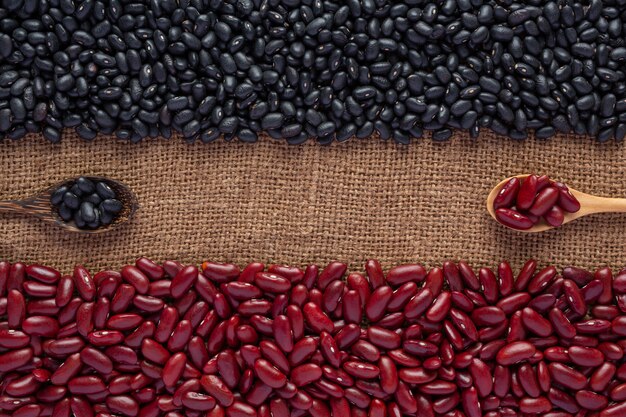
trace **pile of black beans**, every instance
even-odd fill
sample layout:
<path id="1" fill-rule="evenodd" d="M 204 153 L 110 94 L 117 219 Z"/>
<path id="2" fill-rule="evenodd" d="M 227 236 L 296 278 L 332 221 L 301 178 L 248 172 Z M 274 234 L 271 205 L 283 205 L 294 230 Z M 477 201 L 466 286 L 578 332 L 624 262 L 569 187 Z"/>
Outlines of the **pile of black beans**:
<path id="1" fill-rule="evenodd" d="M 520 141 L 533 131 L 536 138 L 549 138 L 559 132 L 593 136 L 599 141 L 622 140 L 626 134 L 626 0 L 403 0 L 93 0 L 0 0 L 0 137 L 19 139 L 29 132 L 41 132 L 50 141 L 59 142 L 63 128 L 74 128 L 80 137 L 91 141 L 98 133 L 136 142 L 147 137 L 169 137 L 177 131 L 187 140 L 209 142 L 222 136 L 227 140 L 256 141 L 260 131 L 295 144 L 314 138 L 322 144 L 377 135 L 405 144 L 431 130 L 433 140 L 447 140 L 455 129 L 466 129 L 473 138 L 484 128 Z"/>
<path id="2" fill-rule="evenodd" d="M 73 222 L 75 226 L 81 229 L 95 229 L 109 225 L 117 218 L 123 207 L 122 201 L 118 200 L 115 191 L 103 181 L 93 181 L 84 177 L 80 177 L 74 182 L 68 183 L 58 188 L 52 193 L 50 201 L 57 211 L 60 217 L 66 222 Z"/>

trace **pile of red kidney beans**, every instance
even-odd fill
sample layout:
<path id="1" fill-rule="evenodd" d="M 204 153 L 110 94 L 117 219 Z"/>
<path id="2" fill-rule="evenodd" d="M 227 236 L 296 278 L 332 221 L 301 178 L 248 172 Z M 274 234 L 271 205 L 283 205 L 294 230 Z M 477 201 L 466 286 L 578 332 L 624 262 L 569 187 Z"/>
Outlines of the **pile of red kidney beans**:
<path id="1" fill-rule="evenodd" d="M 493 203 L 497 220 L 501 223 L 514 229 L 525 230 L 529 229 L 543 220 L 551 226 L 556 227 L 560 226 L 564 220 L 565 213 L 574 213 L 580 210 L 580 203 L 565 184 L 553 181 L 545 175 L 540 176 L 533 174 L 523 178 L 512 178 L 502 186 Z"/>
<path id="2" fill-rule="evenodd" d="M 457 417 L 508 417 L 538 415 L 546 417 L 622 417 L 626 415 L 626 269 L 614 275 L 607 267 L 593 273 L 570 266 L 560 271 L 551 266 L 542 268 L 530 259 L 516 275 L 505 261 L 494 271 L 484 267 L 475 272 L 465 262 L 449 262 L 429 270 L 418 264 L 396 266 L 384 273 L 378 261 L 367 261 L 364 273 L 347 273 L 346 265 L 335 261 L 320 270 L 314 265 L 300 268 L 252 263 L 241 270 L 235 265 L 204 262 L 201 269 L 169 260 L 159 265 L 143 257 L 118 271 L 102 271 L 93 275 L 80 265 L 68 277 L 46 266 L 0 262 L 0 416 L 107 417 L 111 416 L 172 417 L 365 417 L 434 416 Z"/>

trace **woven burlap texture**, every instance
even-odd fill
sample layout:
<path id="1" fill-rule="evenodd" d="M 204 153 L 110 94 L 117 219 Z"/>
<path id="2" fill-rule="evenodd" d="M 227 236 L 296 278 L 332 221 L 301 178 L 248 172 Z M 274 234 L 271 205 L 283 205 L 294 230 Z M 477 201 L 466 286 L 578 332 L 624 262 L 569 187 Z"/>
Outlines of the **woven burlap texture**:
<path id="1" fill-rule="evenodd" d="M 464 259 L 475 265 L 494 265 L 506 258 L 516 267 L 532 256 L 543 264 L 622 267 L 626 262 L 626 214 L 595 215 L 543 234 L 525 234 L 505 229 L 490 218 L 485 209 L 485 198 L 493 186 L 511 174 L 540 172 L 565 181 L 576 189 L 605 196 L 626 196 L 626 148 L 618 144 L 598 144 L 588 138 L 561 136 L 549 141 L 516 142 L 487 133 L 474 142 L 461 132 L 448 142 L 437 144 L 425 139 L 406 147 L 374 139 L 322 147 L 312 142 L 298 147 L 267 139 L 256 144 L 220 143 L 190 145 L 179 139 L 146 141 L 136 146 L 109 138 L 99 138 L 88 144 L 67 133 L 60 145 L 51 145 L 37 135 L 18 142 L 0 143 L 0 199 L 21 199 L 64 179 L 81 175 L 102 175 L 123 181 L 137 193 L 140 209 L 129 226 L 100 235 L 77 235 L 30 217 L 0 213 L 0 258 L 45 263 L 68 273 L 78 262 L 94 270 L 106 267 L 117 268 L 143 255 L 158 261 L 170 259 L 196 263 L 206 259 L 242 264 L 251 261 L 300 265 L 326 262 L 336 259 L 348 262 L 353 270 L 361 270 L 365 259 L 378 257 L 385 266 L 416 261 L 432 266 L 449 259 Z"/>

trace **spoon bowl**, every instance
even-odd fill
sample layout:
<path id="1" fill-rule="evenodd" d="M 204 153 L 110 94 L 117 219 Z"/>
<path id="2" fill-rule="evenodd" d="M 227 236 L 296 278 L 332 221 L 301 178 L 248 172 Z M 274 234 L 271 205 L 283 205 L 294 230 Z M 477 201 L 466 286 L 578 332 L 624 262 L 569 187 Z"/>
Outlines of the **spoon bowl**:
<path id="1" fill-rule="evenodd" d="M 591 214 L 613 212 L 626 212 L 626 199 L 622 198 L 609 198 L 596 196 L 578 191 L 568 186 L 570 192 L 579 202 L 581 206 L 577 212 L 573 213 L 565 212 L 563 222 L 560 227 L 581 217 Z M 517 178 L 523 180 L 533 174 L 521 174 L 504 179 L 493 188 L 489 194 L 486 203 L 488 212 L 498 223 L 515 231 L 531 233 L 543 232 L 555 228 L 544 221 L 540 222 L 529 229 L 523 230 L 513 228 L 499 222 L 496 218 L 494 204 L 495 199 L 504 185 L 513 178 Z"/>
<path id="2" fill-rule="evenodd" d="M 85 176 L 83 177 L 95 182 L 103 182 L 109 186 L 115 193 L 117 198 L 122 204 L 122 209 L 118 214 L 111 224 L 102 226 L 95 229 L 81 229 L 77 227 L 72 223 L 66 222 L 61 218 L 56 207 L 52 205 L 50 199 L 55 190 L 63 186 L 75 182 L 78 178 L 69 178 L 51 186 L 32 197 L 22 200 L 14 200 L 0 201 L 0 212 L 8 212 L 28 214 L 39 218 L 44 221 L 55 224 L 69 231 L 82 234 L 97 234 L 109 231 L 116 228 L 130 220 L 132 218 L 139 206 L 136 196 L 129 187 L 118 181 L 109 178 L 96 176 Z"/>

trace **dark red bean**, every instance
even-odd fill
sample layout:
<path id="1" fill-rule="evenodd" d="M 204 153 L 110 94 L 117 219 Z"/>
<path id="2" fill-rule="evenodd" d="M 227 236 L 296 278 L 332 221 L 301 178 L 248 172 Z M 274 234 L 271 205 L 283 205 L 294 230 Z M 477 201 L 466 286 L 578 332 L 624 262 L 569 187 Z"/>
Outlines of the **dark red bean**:
<path id="1" fill-rule="evenodd" d="M 79 376 L 69 380 L 68 384 L 68 388 L 71 393 L 76 394 L 84 395 L 89 394 L 93 394 L 105 391 L 106 387 L 103 381 L 99 377 L 95 376 Z"/>
<path id="2" fill-rule="evenodd" d="M 538 272 L 530 281 L 527 289 L 530 294 L 537 294 L 548 286 L 556 276 L 557 272 L 555 267 L 546 267 Z"/>
<path id="3" fill-rule="evenodd" d="M 552 334 L 553 330 L 551 323 L 534 310 L 527 307 L 522 310 L 522 321 L 526 329 L 542 337 L 546 337 Z"/>
<path id="4" fill-rule="evenodd" d="M 430 308 L 426 312 L 426 318 L 433 322 L 438 322 L 444 319 L 447 315 L 452 305 L 451 296 L 450 292 L 445 291 L 441 293 L 434 301 Z"/>
<path id="5" fill-rule="evenodd" d="M 198 269 L 194 266 L 187 266 L 180 270 L 172 280 L 170 288 L 171 294 L 174 298 L 179 298 L 185 294 L 193 287 L 196 282 L 198 278 Z"/>
<path id="6" fill-rule="evenodd" d="M 560 207 L 555 205 L 550 208 L 543 216 L 545 220 L 550 226 L 557 227 L 563 224 L 564 220 L 564 212 Z"/>
<path id="7" fill-rule="evenodd" d="M 555 381 L 562 385 L 566 387 L 574 390 L 578 390 L 582 389 L 586 386 L 587 380 L 585 376 L 581 373 L 572 368 L 562 364 L 558 363 L 551 363 L 549 366 L 550 373 Z"/>
<path id="8" fill-rule="evenodd" d="M 401 344 L 401 339 L 400 335 L 393 331 L 376 326 L 370 326 L 367 331 L 367 337 L 370 342 L 378 347 L 389 350 L 398 348 Z"/>
<path id="9" fill-rule="evenodd" d="M 260 358 L 255 361 L 254 367 L 255 373 L 259 379 L 269 386 L 273 388 L 279 388 L 283 386 L 287 383 L 287 379 L 285 375 L 279 370 L 273 366 L 270 362 L 264 359 Z"/>
<path id="10" fill-rule="evenodd" d="M 390 286 L 384 285 L 386 286 L 380 286 L 373 291 L 370 296 L 365 308 L 365 312 L 368 319 L 373 322 L 379 321 L 384 315 L 387 309 L 387 305 L 388 305 L 393 295 L 393 291 Z"/>
<path id="11" fill-rule="evenodd" d="M 479 359 L 473 359 L 469 367 L 469 370 L 475 385 L 477 392 L 480 397 L 484 397 L 488 396 L 491 392 L 493 387 L 492 377 L 488 365 Z"/>
<path id="12" fill-rule="evenodd" d="M 563 287 L 565 298 L 573 311 L 580 315 L 584 315 L 587 310 L 587 306 L 583 296 L 580 290 L 576 284 L 572 280 L 566 279 L 563 283 Z"/>
<path id="13" fill-rule="evenodd" d="M 559 190 L 555 187 L 546 187 L 537 194 L 531 207 L 528 209 L 530 213 L 536 216 L 542 216 L 546 214 L 556 203 L 559 197 Z"/>
<path id="14" fill-rule="evenodd" d="M 304 316 L 306 323 L 311 329 L 317 333 L 321 333 L 323 331 L 332 332 L 334 328 L 334 324 L 326 314 L 321 310 L 319 306 L 313 303 L 309 302 L 303 307 Z"/>
<path id="15" fill-rule="evenodd" d="M 517 178 L 512 178 L 504 184 L 498 193 L 494 201 L 494 208 L 496 209 L 504 207 L 504 208 L 508 208 L 514 205 L 516 197 L 520 187 L 520 180 Z"/>
<path id="16" fill-rule="evenodd" d="M 7 323 L 10 328 L 16 328 L 21 327 L 26 315 L 26 304 L 25 300 L 23 296 L 19 291 L 15 289 L 11 289 L 8 293 L 7 302 Z"/>
<path id="17" fill-rule="evenodd" d="M 140 269 L 134 266 L 128 265 L 122 268 L 121 273 L 122 278 L 131 285 L 140 294 L 147 294 L 149 287 L 150 283 L 148 278 L 143 273 Z"/>
<path id="18" fill-rule="evenodd" d="M 525 178 L 524 178 L 520 186 L 519 191 L 516 198 L 516 207 L 521 210 L 529 210 L 534 203 L 537 192 L 537 181 L 538 177 L 535 175 L 531 175 Z"/>
<path id="19" fill-rule="evenodd" d="M 83 300 L 87 301 L 91 301 L 95 298 L 96 292 L 96 288 L 95 283 L 93 279 L 87 270 L 83 267 L 79 265 L 74 268 L 73 276 L 74 284 L 79 294 Z"/>
<path id="20" fill-rule="evenodd" d="M 535 346 L 528 342 L 524 341 L 520 341 L 518 342 L 513 342 L 508 344 L 499 351 L 496 357 L 498 364 L 505 366 L 511 365 L 525 361 L 531 358 L 535 354 L 536 350 Z"/>
<path id="21" fill-rule="evenodd" d="M 408 319 L 414 319 L 418 317 L 424 313 L 430 306 L 434 299 L 433 294 L 429 288 L 423 288 L 408 302 L 404 309 L 404 316 Z"/>
<path id="22" fill-rule="evenodd" d="M 25 271 L 28 276 L 36 280 L 46 284 L 55 284 L 61 278 L 61 274 L 57 271 L 51 268 L 41 265 L 35 264 L 27 266 Z"/>
<path id="23" fill-rule="evenodd" d="M 399 286 L 407 282 L 419 282 L 423 281 L 426 277 L 427 273 L 425 268 L 421 265 L 417 264 L 407 264 L 403 265 L 399 265 L 392 268 L 387 274 L 386 279 L 388 284 L 395 286 Z"/>
<path id="24" fill-rule="evenodd" d="M 601 410 L 606 408 L 608 404 L 608 399 L 604 396 L 600 394 L 590 391 L 586 390 L 576 391 L 575 397 L 578 404 L 582 407 L 589 410 Z"/>
<path id="25" fill-rule="evenodd" d="M 22 323 L 22 330 L 27 334 L 34 336 L 55 337 L 59 330 L 59 325 L 56 319 L 51 317 L 41 316 L 30 316 L 25 319 Z"/>
<path id="26" fill-rule="evenodd" d="M 312 364 L 305 364 L 292 369 L 290 379 L 297 387 L 301 387 L 305 385 L 310 384 L 318 380 L 322 377 L 322 369 L 318 365 L 310 363 Z"/>
<path id="27" fill-rule="evenodd" d="M 528 230 L 535 224 L 531 218 L 512 209 L 500 208 L 495 211 L 495 215 L 497 220 L 504 225 L 514 229 L 523 230 Z"/>
<path id="28" fill-rule="evenodd" d="M 479 326 L 488 326 L 495 325 L 501 323 L 507 319 L 504 313 L 499 307 L 493 306 L 489 306 L 487 307 L 481 307 L 476 309 L 472 312 L 471 316 L 473 323 Z"/>
<path id="29" fill-rule="evenodd" d="M 562 337 L 568 339 L 573 338 L 576 334 L 576 329 L 562 312 L 557 308 L 552 308 L 549 313 L 549 318 L 553 326 L 555 331 Z"/>
<path id="30" fill-rule="evenodd" d="M 558 205 L 564 210 L 570 213 L 574 213 L 580 210 L 580 204 L 578 200 L 573 196 L 570 190 L 567 187 L 563 186 L 558 188 Z"/>
<path id="31" fill-rule="evenodd" d="M 461 400 L 463 409 L 467 417 L 481 417 L 482 413 L 480 408 L 480 404 L 478 400 L 478 396 L 476 388 L 472 387 L 464 390 L 461 395 Z"/>

